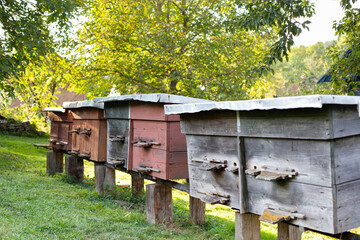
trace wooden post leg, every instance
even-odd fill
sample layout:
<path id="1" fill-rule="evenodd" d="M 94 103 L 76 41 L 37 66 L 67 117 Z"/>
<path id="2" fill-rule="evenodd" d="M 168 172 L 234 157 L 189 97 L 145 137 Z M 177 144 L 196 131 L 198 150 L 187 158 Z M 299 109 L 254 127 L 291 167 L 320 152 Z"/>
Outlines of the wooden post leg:
<path id="1" fill-rule="evenodd" d="M 146 207 L 147 221 L 151 224 L 168 223 L 173 221 L 173 216 L 172 193 L 172 188 L 159 184 L 147 184 L 146 187 Z"/>
<path id="2" fill-rule="evenodd" d="M 116 178 L 115 169 L 107 167 L 105 167 L 105 171 L 104 186 L 104 191 L 105 195 L 108 195 L 110 191 L 114 189 L 114 187 L 116 184 Z"/>
<path id="3" fill-rule="evenodd" d="M 205 222 L 205 216 L 206 204 L 199 199 L 190 196 L 189 206 L 190 216 L 190 221 L 194 224 L 198 225 Z"/>
<path id="4" fill-rule="evenodd" d="M 70 155 L 65 157 L 65 172 L 67 172 L 68 176 L 72 176 L 76 182 L 82 182 L 84 178 L 84 164 L 83 159 L 75 156 Z"/>
<path id="5" fill-rule="evenodd" d="M 235 215 L 235 239 L 238 240 L 260 240 L 260 225 L 259 216 L 258 216 L 254 214 L 240 214 L 240 212 L 236 212 Z"/>
<path id="6" fill-rule="evenodd" d="M 301 240 L 301 236 L 304 231 L 304 228 L 292 225 L 290 225 L 286 223 L 281 222 L 279 223 L 278 224 L 278 240 Z"/>
<path id="7" fill-rule="evenodd" d="M 103 195 L 104 189 L 105 171 L 106 168 L 104 164 L 102 163 L 96 163 L 94 164 L 95 172 L 96 190 L 96 191 L 98 194 L 99 195 Z"/>
<path id="8" fill-rule="evenodd" d="M 48 152 L 47 153 L 47 174 L 50 175 L 54 175 L 59 172 L 63 172 L 63 153 L 56 151 L 50 151 Z"/>
<path id="9" fill-rule="evenodd" d="M 143 194 L 144 184 L 144 179 L 140 177 L 137 175 L 133 175 L 131 176 L 132 186 L 132 194 L 134 194 L 136 196 L 141 196 Z"/>

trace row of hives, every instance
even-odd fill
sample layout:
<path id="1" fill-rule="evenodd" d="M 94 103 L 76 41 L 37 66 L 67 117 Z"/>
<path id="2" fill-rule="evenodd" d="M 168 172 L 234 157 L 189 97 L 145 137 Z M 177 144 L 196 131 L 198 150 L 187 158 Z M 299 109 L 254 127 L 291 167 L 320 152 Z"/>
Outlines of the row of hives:
<path id="1" fill-rule="evenodd" d="M 328 233 L 337 233 L 359 226 L 360 216 L 354 208 L 360 207 L 360 187 L 360 162 L 358 158 L 360 151 L 360 122 L 358 109 L 360 97 L 338 96 L 313 96 L 245 101 L 215 102 L 164 94 L 150 94 L 146 95 L 127 95 L 104 98 L 98 98 L 93 101 L 65 103 L 61 111 L 51 113 L 52 124 L 50 142 L 54 148 L 68 151 L 77 156 L 97 162 L 104 162 L 162 179 L 190 178 L 190 195 L 209 203 L 220 203 L 239 210 L 243 213 L 251 213 L 262 215 L 261 219 L 273 222 L 288 220 L 293 224 Z"/>

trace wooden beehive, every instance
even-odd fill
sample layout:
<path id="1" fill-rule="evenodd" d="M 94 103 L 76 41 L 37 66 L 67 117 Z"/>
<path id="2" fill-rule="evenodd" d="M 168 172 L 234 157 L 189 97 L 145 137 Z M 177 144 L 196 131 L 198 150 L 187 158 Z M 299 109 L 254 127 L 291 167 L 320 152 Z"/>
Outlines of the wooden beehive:
<path id="1" fill-rule="evenodd" d="M 145 173 L 157 178 L 164 179 L 182 179 L 188 177 L 188 173 L 186 153 L 186 142 L 185 135 L 181 134 L 180 127 L 180 120 L 179 116 L 165 116 L 164 111 L 164 104 L 182 103 L 204 101 L 197 99 L 165 94 L 142 94 L 138 95 L 124 95 L 120 96 L 95 99 L 105 103 L 105 116 L 108 121 L 108 156 L 107 161 L 112 164 L 123 166 L 129 170 Z"/>
<path id="2" fill-rule="evenodd" d="M 103 104 L 98 104 L 92 101 L 82 101 L 80 102 L 65 102 L 63 105 L 64 108 L 70 110 L 72 114 L 73 118 L 73 123 L 72 128 L 70 131 L 72 135 L 72 143 L 71 154 L 78 156 L 85 159 L 97 162 L 106 162 L 106 155 L 107 123 L 104 117 Z"/>
<path id="3" fill-rule="evenodd" d="M 299 97 L 201 104 L 199 105 L 165 106 L 167 114 L 181 114 L 181 130 L 187 137 L 187 141 L 190 187 L 190 195 L 209 203 L 220 203 L 239 210 L 243 213 L 248 212 L 261 215 L 261 220 L 271 222 L 288 221 L 293 224 L 328 233 L 335 234 L 360 226 L 360 214 L 356 210 L 360 205 L 360 138 L 359 97 L 341 96 L 324 96 L 320 95 Z"/>
<path id="4" fill-rule="evenodd" d="M 45 108 L 43 111 L 48 112 L 48 116 L 51 122 L 51 126 L 50 135 L 49 141 L 50 145 L 53 149 L 65 151 L 70 151 L 71 149 L 72 144 L 71 133 L 69 132 L 72 127 L 73 120 L 70 111 L 66 110 L 62 108 Z"/>

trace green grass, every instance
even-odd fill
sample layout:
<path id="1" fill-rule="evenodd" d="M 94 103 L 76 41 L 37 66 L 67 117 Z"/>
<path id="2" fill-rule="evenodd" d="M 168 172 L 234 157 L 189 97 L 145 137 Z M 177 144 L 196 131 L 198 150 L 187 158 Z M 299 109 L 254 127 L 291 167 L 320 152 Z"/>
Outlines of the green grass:
<path id="1" fill-rule="evenodd" d="M 95 192 L 95 186 L 93 166 L 92 162 L 85 162 L 85 179 L 83 183 L 73 183 L 64 173 L 51 177 L 46 175 L 46 150 L 33 147 L 32 143 L 46 143 L 48 138 L 15 137 L 17 136 L 0 135 L 0 239 L 142 239 L 234 239 L 234 213 L 231 209 L 218 205 L 207 205 L 206 222 L 200 226 L 193 225 L 189 222 L 188 201 L 188 195 L 176 190 L 173 191 L 174 216 L 174 223 L 166 225 L 151 225 L 146 222 L 145 205 L 145 198 L 134 198 L 131 194 L 130 188 L 118 188 L 117 193 L 107 197 L 99 197 Z M 276 240 L 276 225 L 262 223 L 261 227 L 262 231 L 261 235 L 263 240 Z M 131 179 L 128 174 L 117 172 L 117 185 L 130 185 Z M 303 239 L 331 239 L 312 233 L 303 234 Z"/>

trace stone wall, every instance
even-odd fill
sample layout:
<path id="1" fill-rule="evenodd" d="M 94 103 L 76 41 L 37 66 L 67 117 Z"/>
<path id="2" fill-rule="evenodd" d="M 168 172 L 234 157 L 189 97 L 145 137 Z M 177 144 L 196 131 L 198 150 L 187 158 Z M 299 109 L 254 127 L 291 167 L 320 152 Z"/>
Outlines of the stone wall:
<path id="1" fill-rule="evenodd" d="M 0 120 L 0 132 L 2 132 L 8 134 L 15 134 L 13 135 L 22 134 L 35 133 L 36 131 L 36 129 L 29 123 L 31 122 L 13 123 L 8 123 L 7 120 Z"/>

